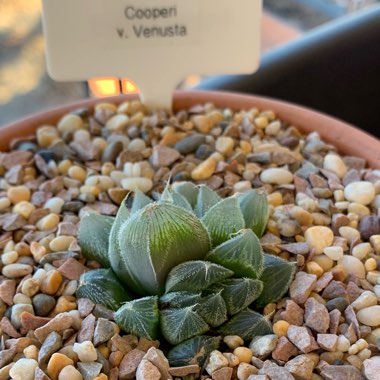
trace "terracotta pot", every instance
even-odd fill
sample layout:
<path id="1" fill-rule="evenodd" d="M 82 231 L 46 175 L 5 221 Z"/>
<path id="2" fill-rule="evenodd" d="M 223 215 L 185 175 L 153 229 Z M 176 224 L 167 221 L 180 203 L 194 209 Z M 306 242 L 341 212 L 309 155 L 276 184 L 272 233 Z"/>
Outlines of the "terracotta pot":
<path id="1" fill-rule="evenodd" d="M 185 109 L 200 103 L 211 102 L 220 107 L 229 107 L 233 109 L 248 109 L 254 107 L 261 109 L 271 109 L 282 119 L 294 125 L 302 131 L 308 133 L 314 131 L 318 132 L 322 138 L 336 146 L 339 151 L 344 154 L 358 156 L 364 158 L 372 168 L 380 168 L 380 141 L 348 124 L 336 119 L 309 109 L 285 102 L 261 97 L 221 92 L 180 91 L 175 93 L 174 100 L 174 110 Z M 125 95 L 103 99 L 88 99 L 36 114 L 4 127 L 0 129 L 0 150 L 7 150 L 12 139 L 23 137 L 33 134 L 40 125 L 56 123 L 63 114 L 80 107 L 92 107 L 101 101 L 110 101 L 118 103 L 135 97 Z"/>

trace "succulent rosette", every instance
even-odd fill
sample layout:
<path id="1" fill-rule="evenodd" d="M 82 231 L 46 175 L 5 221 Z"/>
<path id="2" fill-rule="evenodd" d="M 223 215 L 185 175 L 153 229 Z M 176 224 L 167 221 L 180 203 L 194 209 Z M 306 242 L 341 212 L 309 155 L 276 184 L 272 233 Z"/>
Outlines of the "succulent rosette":
<path id="1" fill-rule="evenodd" d="M 123 201 L 115 218 L 94 214 L 85 215 L 80 223 L 79 240 L 83 254 L 87 259 L 96 260 L 105 268 L 88 272 L 82 276 L 77 293 L 79 297 L 86 297 L 115 311 L 114 316 L 116 322 L 125 332 L 152 339 L 162 337 L 174 347 L 169 353 L 169 360 L 177 365 L 188 364 L 200 349 L 214 349 L 219 343 L 218 335 L 238 335 L 245 339 L 250 339 L 256 335 L 264 335 L 272 332 L 268 318 L 257 311 L 269 303 L 278 301 L 287 291 L 295 271 L 295 265 L 278 257 L 263 252 L 259 239 L 265 230 L 268 219 L 268 206 L 265 194 L 261 194 L 254 190 L 224 198 L 204 185 L 197 186 L 188 182 L 168 185 L 156 201 L 138 191 L 134 195 L 131 208 L 127 208 L 127 198 Z"/>

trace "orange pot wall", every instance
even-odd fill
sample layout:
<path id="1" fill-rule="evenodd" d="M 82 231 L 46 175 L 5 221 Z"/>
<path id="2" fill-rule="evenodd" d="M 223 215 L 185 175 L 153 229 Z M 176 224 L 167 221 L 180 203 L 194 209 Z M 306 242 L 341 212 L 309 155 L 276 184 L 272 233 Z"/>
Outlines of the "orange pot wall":
<path id="1" fill-rule="evenodd" d="M 292 124 L 302 131 L 308 133 L 314 131 L 318 132 L 322 138 L 336 146 L 341 153 L 348 155 L 354 155 L 364 158 L 372 168 L 380 168 L 380 141 L 348 124 L 328 116 L 303 107 L 281 101 L 256 96 L 219 92 L 197 91 L 179 91 L 174 94 L 174 110 L 185 109 L 199 103 L 211 102 L 220 107 L 228 107 L 235 110 L 256 107 L 260 109 L 271 109 L 282 119 Z M 7 150 L 12 139 L 29 136 L 40 126 L 44 124 L 55 124 L 62 115 L 80 107 L 92 107 L 98 102 L 111 101 L 117 103 L 136 98 L 136 95 L 123 95 L 115 97 L 99 99 L 88 99 L 36 114 L 1 128 L 0 133 L 0 150 Z"/>

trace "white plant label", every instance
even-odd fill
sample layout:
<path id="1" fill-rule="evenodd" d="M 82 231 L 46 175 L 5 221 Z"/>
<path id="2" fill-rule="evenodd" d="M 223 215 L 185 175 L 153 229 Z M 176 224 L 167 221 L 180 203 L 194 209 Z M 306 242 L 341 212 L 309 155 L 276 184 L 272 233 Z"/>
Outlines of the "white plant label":
<path id="1" fill-rule="evenodd" d="M 263 0 L 65 0 L 43 0 L 43 21 L 46 41 L 47 65 L 50 76 L 58 81 L 79 81 L 102 76 L 128 77 L 137 83 L 142 93 L 142 98 L 149 106 L 171 108 L 173 88 L 187 75 L 196 73 L 207 75 L 252 73 L 258 68 L 260 55 L 260 24 Z"/>

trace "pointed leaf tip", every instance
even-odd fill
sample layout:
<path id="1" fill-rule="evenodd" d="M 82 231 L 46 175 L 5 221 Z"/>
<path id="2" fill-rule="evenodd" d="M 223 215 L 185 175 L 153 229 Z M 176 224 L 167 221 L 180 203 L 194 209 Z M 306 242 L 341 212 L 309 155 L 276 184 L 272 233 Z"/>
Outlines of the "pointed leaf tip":
<path id="1" fill-rule="evenodd" d="M 195 214 L 200 218 L 201 218 L 206 214 L 209 209 L 218 203 L 221 199 L 219 195 L 215 192 L 206 186 L 204 185 L 200 185 L 196 205 L 194 209 Z"/>

